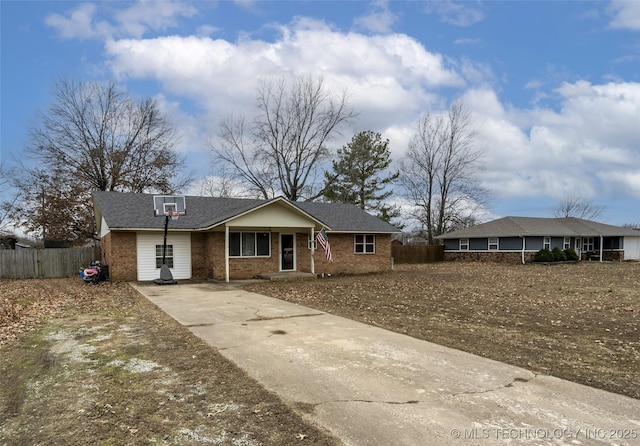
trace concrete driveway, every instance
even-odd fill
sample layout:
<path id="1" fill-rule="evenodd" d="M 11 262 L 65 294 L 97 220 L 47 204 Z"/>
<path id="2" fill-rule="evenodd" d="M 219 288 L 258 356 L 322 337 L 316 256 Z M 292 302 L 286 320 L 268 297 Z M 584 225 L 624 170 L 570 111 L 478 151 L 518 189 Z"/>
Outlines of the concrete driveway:
<path id="1" fill-rule="evenodd" d="M 152 302 L 243 369 L 251 376 L 316 423 L 326 428 L 348 445 L 500 445 L 509 444 L 640 445 L 640 401 L 529 371 L 308 308 L 225 285 L 210 283 L 163 286 L 137 283 L 132 285 Z"/>

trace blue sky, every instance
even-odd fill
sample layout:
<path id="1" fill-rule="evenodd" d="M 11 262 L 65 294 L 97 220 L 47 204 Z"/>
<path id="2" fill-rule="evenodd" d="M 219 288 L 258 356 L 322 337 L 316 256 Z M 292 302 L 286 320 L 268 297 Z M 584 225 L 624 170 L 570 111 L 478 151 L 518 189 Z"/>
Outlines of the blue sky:
<path id="1" fill-rule="evenodd" d="M 375 130 L 390 140 L 393 159 L 401 160 L 420 114 L 445 111 L 452 99 L 460 96 L 473 115 L 478 141 L 485 148 L 483 183 L 493 197 L 485 219 L 507 215 L 551 216 L 556 201 L 568 196 L 581 196 L 606 208 L 600 220 L 611 224 L 640 223 L 640 1 L 530 1 L 439 1 L 435 2 L 293 1 L 101 2 L 1 1 L 1 160 L 8 165 L 21 156 L 30 119 L 49 104 L 51 84 L 62 76 L 84 81 L 116 80 L 135 97 L 153 96 L 182 133 L 179 149 L 186 155 L 192 173 L 201 179 L 214 174 L 206 147 L 209 138 L 215 137 L 221 119 L 233 112 L 252 115 L 256 81 L 267 76 L 321 75 L 332 91 L 348 90 L 351 104 L 361 115 L 334 148 L 338 148 L 360 130 Z"/>

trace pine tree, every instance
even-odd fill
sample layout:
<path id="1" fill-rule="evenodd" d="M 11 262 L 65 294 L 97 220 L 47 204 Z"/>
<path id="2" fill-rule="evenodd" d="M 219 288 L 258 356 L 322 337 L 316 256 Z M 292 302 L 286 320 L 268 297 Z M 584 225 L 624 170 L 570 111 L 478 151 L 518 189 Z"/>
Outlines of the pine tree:
<path id="1" fill-rule="evenodd" d="M 389 140 L 383 140 L 380 134 L 370 131 L 364 131 L 355 135 L 349 144 L 338 150 L 338 159 L 332 162 L 333 172 L 325 172 L 326 189 L 324 197 L 328 200 L 334 202 L 340 202 L 353 204 L 367 211 L 375 211 L 379 217 L 387 221 L 398 216 L 400 210 L 383 202 L 392 195 L 392 191 L 386 188 L 398 178 L 399 173 L 384 175 L 391 163 Z"/>

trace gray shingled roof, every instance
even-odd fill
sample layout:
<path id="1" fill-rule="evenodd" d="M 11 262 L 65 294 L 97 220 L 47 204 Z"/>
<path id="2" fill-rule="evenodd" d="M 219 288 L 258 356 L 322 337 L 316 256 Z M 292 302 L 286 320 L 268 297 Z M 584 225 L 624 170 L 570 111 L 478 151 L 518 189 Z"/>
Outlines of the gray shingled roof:
<path id="1" fill-rule="evenodd" d="M 110 192 L 93 192 L 93 200 L 97 219 L 104 218 L 110 229 L 162 229 L 164 225 L 164 218 L 154 216 L 152 194 L 145 194 Z M 170 224 L 171 229 L 190 230 L 199 230 L 213 227 L 230 219 L 276 200 L 244 199 L 186 196 L 187 215 Z M 286 202 L 317 220 L 321 225 L 325 225 L 331 232 L 355 232 L 396 233 L 401 231 L 385 222 L 352 205 L 338 203 Z"/>
<path id="2" fill-rule="evenodd" d="M 505 217 L 461 230 L 441 235 L 435 238 L 440 239 L 479 238 L 492 237 L 540 236 L 640 236 L 639 232 L 631 229 L 614 226 L 572 217 L 564 218 Z"/>

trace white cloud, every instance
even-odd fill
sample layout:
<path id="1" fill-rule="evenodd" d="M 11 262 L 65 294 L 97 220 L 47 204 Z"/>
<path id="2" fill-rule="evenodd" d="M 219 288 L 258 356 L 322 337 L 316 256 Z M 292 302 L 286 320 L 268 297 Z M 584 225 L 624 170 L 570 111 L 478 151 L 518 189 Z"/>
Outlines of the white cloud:
<path id="1" fill-rule="evenodd" d="M 453 42 L 457 45 L 465 45 L 476 46 L 480 47 L 483 46 L 483 40 L 479 38 L 459 38 Z"/>
<path id="2" fill-rule="evenodd" d="M 313 75 L 324 77 L 325 84 L 336 93 L 348 91 L 350 105 L 360 112 L 359 120 L 335 143 L 337 148 L 359 130 L 374 130 L 389 138 L 393 159 L 399 159 L 405 151 L 419 115 L 427 111 L 436 112 L 448 108 L 446 93 L 461 95 L 473 115 L 480 143 L 486 152 L 483 184 L 500 197 L 561 197 L 571 195 L 593 197 L 605 191 L 615 191 L 624 196 L 640 196 L 640 125 L 640 83 L 617 81 L 599 84 L 582 81 L 562 84 L 553 91 L 548 86 L 554 79 L 533 80 L 525 86 L 539 97 L 552 97 L 558 107 L 517 108 L 503 104 L 494 86 L 497 82 L 490 66 L 465 59 L 451 60 L 440 54 L 427 51 L 423 44 L 404 34 L 378 34 L 371 36 L 356 32 L 344 32 L 323 21 L 299 17 L 290 23 L 277 27 L 278 37 L 273 41 L 256 40 L 246 35 L 234 42 L 209 37 L 215 30 L 206 28 L 197 36 L 169 36 L 145 39 L 135 38 L 106 41 L 109 68 L 120 79 L 154 80 L 162 86 L 161 106 L 183 130 L 183 151 L 200 151 L 205 137 L 215 135 L 221 118 L 233 112 L 253 114 L 257 80 L 266 77 Z M 174 17 L 192 12 L 169 6 L 154 19 L 143 20 L 133 6 L 118 21 L 132 36 L 146 29 L 171 26 Z M 61 20 L 58 30 L 69 29 L 71 22 L 81 24 L 76 35 L 90 35 L 96 24 L 95 7 L 82 5 L 65 25 Z M 447 3 L 439 12 L 455 11 L 462 6 Z M 375 6 L 384 12 L 387 5 L 382 3 Z"/>
<path id="3" fill-rule="evenodd" d="M 393 25 L 397 20 L 397 16 L 388 9 L 388 1 L 379 0 L 372 3 L 372 12 L 354 19 L 354 23 L 358 26 L 364 29 L 377 33 L 387 33 L 391 31 Z"/>
<path id="4" fill-rule="evenodd" d="M 609 185 L 611 190 L 615 191 L 618 190 L 624 190 L 628 191 L 628 195 L 634 196 L 640 198 L 640 173 L 637 168 L 636 170 L 617 170 L 605 172 L 599 172 L 596 174 L 601 180 Z"/>
<path id="5" fill-rule="evenodd" d="M 640 30 L 640 2 L 628 0 L 613 0 L 609 6 L 608 11 L 611 16 L 610 27 L 615 28 L 635 30 Z"/>
<path id="6" fill-rule="evenodd" d="M 611 83 L 603 85 L 593 85 L 583 80 L 571 84 L 565 83 L 555 92 L 562 104 L 559 111 L 538 108 L 530 110 L 505 110 L 493 90 L 470 90 L 464 97 L 465 101 L 474 111 L 479 125 L 478 134 L 487 151 L 487 170 L 484 176 L 486 186 L 503 196 L 540 197 L 545 196 L 559 198 L 569 195 L 592 197 L 605 191 L 617 190 L 619 195 L 640 196 L 640 149 L 637 144 L 640 138 L 640 83 Z"/>
<path id="7" fill-rule="evenodd" d="M 361 124 L 366 129 L 379 129 L 391 126 L 387 118 L 391 115 L 394 119 L 412 120 L 420 110 L 428 109 L 435 101 L 432 89 L 443 87 L 461 87 L 465 80 L 446 64 L 442 55 L 428 52 L 420 43 L 403 34 L 369 37 L 356 33 L 344 33 L 336 31 L 323 22 L 307 19 L 299 19 L 280 29 L 280 38 L 274 42 L 269 42 L 244 38 L 234 43 L 225 40 L 191 36 L 187 37 L 171 36 L 152 39 L 125 39 L 107 42 L 108 63 L 114 74 L 121 79 L 153 79 L 161 83 L 167 94 L 185 97 L 194 102 L 217 124 L 224 115 L 238 110 L 250 116 L 254 102 L 256 81 L 266 76 L 299 76 L 304 75 L 323 76 L 326 84 L 335 94 L 345 91 L 349 94 L 350 105 L 361 112 Z"/>
<path id="8" fill-rule="evenodd" d="M 430 1 L 425 3 L 425 12 L 438 14 L 444 22 L 463 27 L 467 27 L 484 19 L 484 13 L 477 2 L 456 2 L 449 0 L 443 0 L 441 1 Z"/>
<path id="9" fill-rule="evenodd" d="M 80 5 L 66 16 L 58 14 L 49 14 L 45 19 L 45 23 L 49 26 L 57 30 L 60 37 L 64 39 L 72 39 L 77 38 L 82 39 L 100 37 L 105 37 L 113 33 L 113 27 L 105 21 L 95 21 L 94 17 L 97 12 L 97 8 L 95 4 L 91 3 L 85 3 Z"/>
<path id="10" fill-rule="evenodd" d="M 600 141 L 604 146 L 617 148 L 631 151 L 638 151 L 638 142 L 640 135 L 640 83 L 627 83 L 623 82 L 600 85 L 593 85 L 585 81 L 581 81 L 573 84 L 564 84 L 557 91 L 564 100 L 563 111 L 564 118 L 563 124 L 580 128 L 578 137 Z"/>
<path id="11" fill-rule="evenodd" d="M 195 7 L 182 2 L 178 2 L 162 0 L 139 0 L 127 9 L 117 12 L 115 17 L 119 25 L 119 29 L 122 34 L 135 37 L 141 37 L 149 30 L 163 30 L 176 25 L 176 17 L 190 17 L 198 13 Z"/>
<path id="12" fill-rule="evenodd" d="M 129 36 L 140 38 L 150 30 L 163 30 L 176 25 L 176 17 L 190 17 L 196 14 L 197 10 L 193 6 L 180 2 L 157 0 L 141 0 L 122 10 L 116 11 L 114 15 L 115 23 L 110 23 L 105 20 L 98 20 L 98 6 L 94 3 L 82 3 L 66 15 L 56 14 L 51 14 L 46 17 L 45 23 L 56 30 L 61 38 L 70 39 L 77 38 L 81 39 L 92 38 L 113 38 L 119 36 Z"/>

